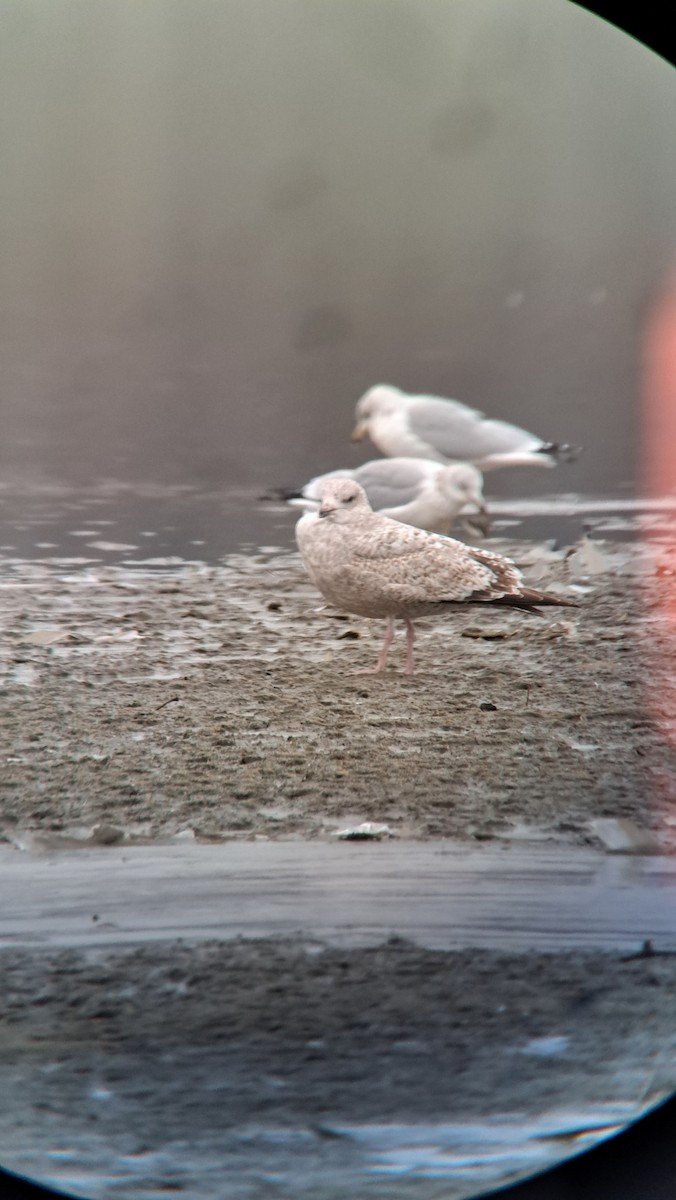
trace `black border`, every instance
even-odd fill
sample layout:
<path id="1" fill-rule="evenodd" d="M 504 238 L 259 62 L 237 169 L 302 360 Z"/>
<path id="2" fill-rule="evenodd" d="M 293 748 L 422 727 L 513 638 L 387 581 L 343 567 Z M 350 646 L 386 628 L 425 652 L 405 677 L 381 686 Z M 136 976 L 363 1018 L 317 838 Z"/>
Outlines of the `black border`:
<path id="1" fill-rule="evenodd" d="M 653 3 L 637 4 L 635 0 L 627 0 L 622 4 L 614 0 L 597 0 L 592 4 L 587 3 L 583 4 L 576 0 L 567 0 L 576 6 L 582 8 L 610 23 L 640 42 L 673 65 L 676 61 L 676 22 L 673 12 L 667 3 L 659 4 Z"/>

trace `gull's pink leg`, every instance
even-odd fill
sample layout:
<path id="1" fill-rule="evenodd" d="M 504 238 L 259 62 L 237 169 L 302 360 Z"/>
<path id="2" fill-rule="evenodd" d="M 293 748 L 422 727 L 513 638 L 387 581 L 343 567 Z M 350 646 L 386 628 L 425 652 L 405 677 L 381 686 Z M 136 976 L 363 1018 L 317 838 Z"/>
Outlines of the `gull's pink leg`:
<path id="1" fill-rule="evenodd" d="M 388 618 L 383 644 L 374 669 L 376 673 L 384 670 L 388 654 L 394 635 L 394 618 Z"/>
<path id="2" fill-rule="evenodd" d="M 406 630 L 406 653 L 405 674 L 412 674 L 414 670 L 413 657 L 413 647 L 415 636 L 415 632 L 413 624 L 409 618 L 405 618 Z"/>
<path id="3" fill-rule="evenodd" d="M 360 669 L 355 673 L 360 674 L 378 673 L 384 670 L 388 654 L 394 635 L 394 619 L 390 617 L 387 621 L 386 630 L 383 644 L 375 666 L 371 668 L 364 668 Z"/>

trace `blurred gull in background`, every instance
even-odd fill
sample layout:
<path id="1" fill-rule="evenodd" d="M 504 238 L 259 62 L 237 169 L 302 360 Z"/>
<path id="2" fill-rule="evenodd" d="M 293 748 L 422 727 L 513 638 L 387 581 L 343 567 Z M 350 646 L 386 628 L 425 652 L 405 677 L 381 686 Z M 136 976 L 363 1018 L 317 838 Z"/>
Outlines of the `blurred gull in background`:
<path id="1" fill-rule="evenodd" d="M 570 461 L 576 455 L 576 447 L 548 442 L 516 426 L 499 420 L 487 419 L 484 414 L 457 401 L 426 395 L 411 395 L 387 384 L 379 384 L 368 390 L 356 404 L 356 425 L 351 438 L 355 442 L 367 435 L 380 452 L 391 457 L 403 455 L 431 459 L 441 463 L 456 460 L 472 463 L 484 471 L 502 467 L 528 465 L 553 466 L 559 461 Z"/>
<path id="2" fill-rule="evenodd" d="M 483 494 L 483 480 L 480 471 L 468 463 L 441 464 L 437 461 L 412 457 L 397 457 L 370 461 L 354 469 L 338 469 L 313 478 L 299 491 L 280 491 L 277 495 L 293 504 L 310 509 L 319 508 L 322 485 L 329 479 L 345 478 L 354 480 L 363 488 L 374 510 L 404 523 L 437 533 L 448 534 L 457 515 L 467 512 L 467 524 L 486 536 L 489 531 L 489 518 Z"/>

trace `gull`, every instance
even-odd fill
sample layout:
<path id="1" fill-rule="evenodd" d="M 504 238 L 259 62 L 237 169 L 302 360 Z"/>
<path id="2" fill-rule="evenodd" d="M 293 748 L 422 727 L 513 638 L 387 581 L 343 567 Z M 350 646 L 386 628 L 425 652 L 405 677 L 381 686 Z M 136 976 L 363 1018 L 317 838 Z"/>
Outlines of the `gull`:
<path id="1" fill-rule="evenodd" d="M 300 491 L 280 493 L 289 503 L 309 509 L 318 508 L 323 484 L 330 479 L 342 478 L 353 479 L 364 489 L 373 510 L 410 525 L 433 532 L 448 534 L 456 516 L 465 510 L 473 510 L 468 522 L 486 536 L 489 530 L 488 514 L 483 494 L 483 479 L 481 473 L 469 463 L 441 464 L 437 461 L 411 457 L 372 460 L 354 469 L 340 469 L 312 478 Z"/>
<path id="2" fill-rule="evenodd" d="M 296 524 L 296 540 L 306 571 L 325 599 L 335 607 L 360 616 L 387 619 L 385 639 L 373 671 L 384 671 L 397 617 L 405 621 L 407 640 L 405 674 L 413 673 L 414 617 L 450 611 L 454 607 L 481 604 L 496 607 L 507 606 L 537 612 L 537 605 L 576 606 L 576 602 L 526 586 L 521 573 L 511 560 L 489 551 L 468 546 L 453 539 L 414 528 L 372 511 L 364 489 L 352 479 L 338 478 L 322 483 L 319 510 L 305 513 Z"/>
<path id="3" fill-rule="evenodd" d="M 367 434 L 380 452 L 388 456 L 413 456 L 444 462 L 455 460 L 470 462 L 484 471 L 509 466 L 533 465 L 554 466 L 560 460 L 569 461 L 575 457 L 576 447 L 548 442 L 516 426 L 503 421 L 486 418 L 484 414 L 457 401 L 430 395 L 411 395 L 385 383 L 370 388 L 356 404 L 356 424 L 352 434 L 352 441 L 359 441 Z"/>

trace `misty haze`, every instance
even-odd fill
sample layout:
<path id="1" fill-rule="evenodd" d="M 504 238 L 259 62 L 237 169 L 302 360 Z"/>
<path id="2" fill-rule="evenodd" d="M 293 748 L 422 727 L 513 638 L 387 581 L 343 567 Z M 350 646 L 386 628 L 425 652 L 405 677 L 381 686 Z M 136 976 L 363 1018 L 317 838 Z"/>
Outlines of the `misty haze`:
<path id="1" fill-rule="evenodd" d="M 676 76 L 666 61 L 569 0 L 4 0 L 0 6 L 0 222 L 0 698 L 0 1193 L 4 1167 L 88 1200 L 180 1193 L 191 1200 L 464 1200 L 552 1166 L 643 1116 L 676 1086 L 676 695 L 674 661 L 676 598 Z M 321 473 L 374 460 L 359 479 L 384 497 L 375 516 L 352 479 L 322 491 L 299 529 L 287 494 Z M 428 396 L 453 398 L 525 431 L 486 425 Z M 405 458 L 412 448 L 452 458 L 462 425 L 467 463 Z"/>
<path id="2" fill-rule="evenodd" d="M 564 0 L 415 0 L 227 0 L 97 0 L 9 0 L 3 7 L 0 84 L 5 125 L 2 203 L 2 462 L 5 478 L 200 483 L 225 487 L 298 483 L 321 470 L 357 464 L 376 452 L 348 443 L 357 396 L 375 382 L 457 398 L 551 439 L 585 446 L 580 462 L 555 472 L 503 472 L 491 478 L 491 492 L 612 491 L 637 479 L 640 332 L 676 247 L 676 160 L 672 152 L 675 87 L 672 67 L 619 31 Z"/>

